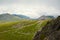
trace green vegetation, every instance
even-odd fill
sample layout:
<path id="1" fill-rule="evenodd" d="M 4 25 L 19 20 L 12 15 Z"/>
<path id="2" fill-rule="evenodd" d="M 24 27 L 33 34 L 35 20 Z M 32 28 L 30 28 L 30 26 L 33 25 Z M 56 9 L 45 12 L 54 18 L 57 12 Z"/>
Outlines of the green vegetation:
<path id="1" fill-rule="evenodd" d="M 21 21 L 13 22 L 0 23 L 0 40 L 33 40 L 33 38 L 38 30 L 42 29 L 42 28 L 47 22 L 47 20 L 39 21 L 41 20 L 36 21 L 38 20 L 19 20 Z"/>

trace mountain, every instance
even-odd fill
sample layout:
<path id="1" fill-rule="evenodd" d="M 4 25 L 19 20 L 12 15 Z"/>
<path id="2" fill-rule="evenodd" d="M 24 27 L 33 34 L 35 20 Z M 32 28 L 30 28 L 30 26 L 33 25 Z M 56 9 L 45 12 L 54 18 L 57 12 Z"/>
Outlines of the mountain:
<path id="1" fill-rule="evenodd" d="M 44 15 L 38 18 L 40 20 L 52 19 L 56 18 L 53 16 L 46 16 Z"/>
<path id="2" fill-rule="evenodd" d="M 58 17 L 57 18 L 47 22 L 47 24 L 41 29 L 43 30 L 38 31 L 35 36 L 33 40 L 60 40 L 60 16 Z"/>
<path id="3" fill-rule="evenodd" d="M 30 17 L 23 15 L 11 14 L 20 18 L 26 19 L 30 19 Z"/>
<path id="4" fill-rule="evenodd" d="M 1 14 L 0 17 L 0 21 L 15 21 L 20 20 L 20 18 L 16 16 L 14 16 L 10 14 L 6 13 L 7 14 Z"/>

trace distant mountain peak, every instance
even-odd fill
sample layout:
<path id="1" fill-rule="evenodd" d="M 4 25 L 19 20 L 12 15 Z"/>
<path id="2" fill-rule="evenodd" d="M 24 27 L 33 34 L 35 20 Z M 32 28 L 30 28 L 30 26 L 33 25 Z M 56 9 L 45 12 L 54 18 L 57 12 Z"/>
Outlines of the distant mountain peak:
<path id="1" fill-rule="evenodd" d="M 50 19 L 54 19 L 56 17 L 52 16 L 46 16 L 44 15 L 38 18 L 40 20 Z"/>

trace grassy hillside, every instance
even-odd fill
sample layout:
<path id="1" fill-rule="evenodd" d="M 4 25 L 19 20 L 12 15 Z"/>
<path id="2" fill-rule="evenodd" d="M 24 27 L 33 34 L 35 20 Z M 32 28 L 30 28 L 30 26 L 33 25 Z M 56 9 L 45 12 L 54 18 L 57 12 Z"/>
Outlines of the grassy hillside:
<path id="1" fill-rule="evenodd" d="M 38 30 L 40 30 L 47 22 L 47 20 L 42 21 L 32 20 L 24 20 L 22 21 L 21 19 L 20 21 L 14 22 L 12 22 L 0 23 L 0 40 L 32 40 Z"/>

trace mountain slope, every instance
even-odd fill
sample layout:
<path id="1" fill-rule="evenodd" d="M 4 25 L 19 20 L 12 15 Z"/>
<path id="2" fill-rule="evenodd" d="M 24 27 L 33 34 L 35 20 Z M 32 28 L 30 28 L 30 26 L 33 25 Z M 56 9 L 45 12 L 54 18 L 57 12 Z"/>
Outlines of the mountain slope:
<path id="1" fill-rule="evenodd" d="M 37 32 L 34 38 L 34 40 L 60 40 L 60 15 L 59 17 L 55 19 L 48 22 L 42 29 L 42 30 Z"/>
<path id="2" fill-rule="evenodd" d="M 23 15 L 12 14 L 15 16 L 26 19 L 30 19 L 30 17 Z"/>
<path id="3" fill-rule="evenodd" d="M 20 21 L 16 23 L 17 22 L 6 23 L 4 24 L 0 24 L 0 40 L 33 40 L 33 38 L 37 31 L 43 27 L 40 26 L 44 26 L 46 23 L 46 21 L 42 21 L 38 20 L 40 21 L 36 20 L 23 20 L 25 21 L 20 20 Z"/>
<path id="4" fill-rule="evenodd" d="M 9 14 L 1 14 L 0 17 L 0 21 L 13 21 L 20 20 L 20 18 Z"/>

